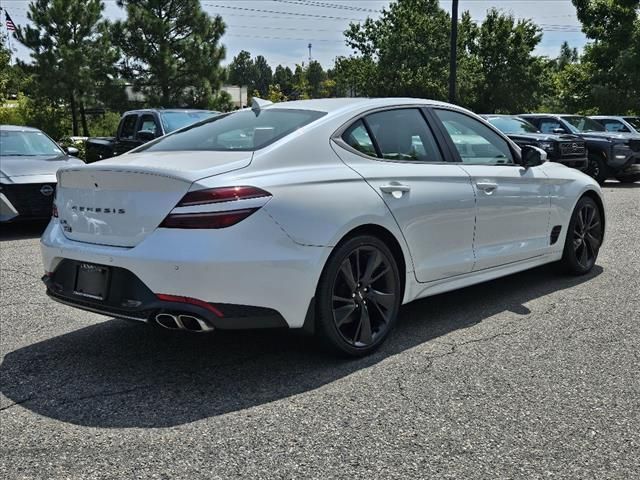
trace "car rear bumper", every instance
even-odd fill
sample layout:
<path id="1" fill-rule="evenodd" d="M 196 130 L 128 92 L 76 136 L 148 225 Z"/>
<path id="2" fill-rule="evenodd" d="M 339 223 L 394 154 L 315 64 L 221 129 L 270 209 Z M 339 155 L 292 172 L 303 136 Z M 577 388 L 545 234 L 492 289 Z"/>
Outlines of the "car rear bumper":
<path id="1" fill-rule="evenodd" d="M 244 221 L 227 229 L 207 230 L 157 229 L 133 248 L 113 247 L 73 241 L 65 237 L 58 221 L 53 219 L 42 236 L 41 244 L 48 294 L 56 300 L 83 309 L 118 317 L 148 320 L 163 310 L 197 313 L 214 328 L 302 327 L 322 269 L 330 249 L 325 247 L 303 246 L 292 241 L 267 213 L 259 211 Z M 74 294 L 75 269 L 67 266 L 82 262 L 107 267 L 115 272 L 127 272 L 116 282 L 121 290 L 110 292 L 106 301 L 90 299 Z M 176 305 L 159 299 L 157 295 L 193 299 L 215 306 L 223 315 L 218 317 L 209 309 L 183 303 Z"/>

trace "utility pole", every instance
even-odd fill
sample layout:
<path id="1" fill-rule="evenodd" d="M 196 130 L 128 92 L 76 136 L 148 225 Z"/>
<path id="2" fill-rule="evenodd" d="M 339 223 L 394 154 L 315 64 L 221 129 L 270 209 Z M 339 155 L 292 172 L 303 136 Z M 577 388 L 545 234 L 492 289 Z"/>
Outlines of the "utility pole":
<path id="1" fill-rule="evenodd" d="M 450 64 L 449 93 L 449 103 L 456 103 L 456 90 L 457 68 L 457 48 L 458 26 L 458 0 L 452 0 L 452 8 L 451 17 L 452 21 L 451 28 Z"/>
<path id="2" fill-rule="evenodd" d="M 312 52 L 311 54 L 312 48 L 312 44 L 310 43 L 308 44 L 309 54 L 309 63 L 311 63 L 312 59 Z"/>

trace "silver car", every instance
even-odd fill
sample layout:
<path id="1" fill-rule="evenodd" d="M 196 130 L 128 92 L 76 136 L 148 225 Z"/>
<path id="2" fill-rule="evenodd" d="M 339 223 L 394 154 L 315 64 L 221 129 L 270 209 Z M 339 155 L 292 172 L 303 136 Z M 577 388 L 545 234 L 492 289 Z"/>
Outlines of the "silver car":
<path id="1" fill-rule="evenodd" d="M 76 148 L 70 148 L 66 152 L 44 133 L 38 129 L 22 126 L 0 125 L 0 222 L 7 222 L 22 219 L 50 218 L 56 184 L 56 171 L 62 167 L 83 165 L 83 161 L 72 156 L 78 152 Z"/>

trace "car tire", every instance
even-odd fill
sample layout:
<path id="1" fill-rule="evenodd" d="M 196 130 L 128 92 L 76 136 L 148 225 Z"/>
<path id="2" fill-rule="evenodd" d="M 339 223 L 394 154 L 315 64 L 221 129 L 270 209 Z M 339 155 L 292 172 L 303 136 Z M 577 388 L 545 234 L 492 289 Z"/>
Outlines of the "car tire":
<path id="1" fill-rule="evenodd" d="M 368 235 L 360 235 L 349 239 L 338 245 L 329 257 L 318 284 L 316 296 L 317 333 L 324 344 L 340 354 L 355 357 L 364 356 L 372 352 L 382 344 L 396 323 L 402 297 L 402 285 L 397 263 L 390 249 L 379 238 Z"/>
<path id="2" fill-rule="evenodd" d="M 594 200 L 588 197 L 582 197 L 578 202 L 573 213 L 568 227 L 561 264 L 568 273 L 575 275 L 584 275 L 591 271 L 596 262 L 603 237 L 603 224 L 602 213 Z"/>
<path id="3" fill-rule="evenodd" d="M 616 177 L 616 178 L 619 182 L 627 184 L 634 183 L 638 181 L 640 181 L 640 174 L 635 174 L 637 175 L 632 175 Z"/>
<path id="4" fill-rule="evenodd" d="M 600 154 L 594 153 L 590 153 L 588 156 L 588 164 L 585 173 L 595 179 L 598 183 L 602 185 L 607 180 L 608 176 L 608 166 L 607 166 L 604 158 Z"/>

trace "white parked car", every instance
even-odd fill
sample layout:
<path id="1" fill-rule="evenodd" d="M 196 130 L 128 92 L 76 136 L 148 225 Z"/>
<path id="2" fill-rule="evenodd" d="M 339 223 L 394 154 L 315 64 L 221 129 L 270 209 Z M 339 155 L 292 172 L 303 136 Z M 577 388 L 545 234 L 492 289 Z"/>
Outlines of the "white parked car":
<path id="1" fill-rule="evenodd" d="M 591 271 L 604 237 L 605 217 L 601 189 L 593 179 L 576 170 L 545 161 L 545 152 L 533 147 L 520 148 L 480 117 L 459 107 L 428 100 L 391 98 L 387 99 L 330 99 L 271 104 L 257 100 L 253 108 L 209 119 L 149 143 L 123 156 L 59 172 L 57 212 L 41 239 L 48 295 L 62 303 L 111 316 L 159 324 L 167 329 L 198 330 L 284 327 L 314 331 L 338 351 L 363 356 L 381 344 L 394 326 L 401 304 L 559 260 L 574 275 Z"/>

